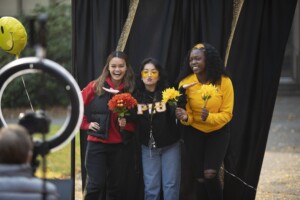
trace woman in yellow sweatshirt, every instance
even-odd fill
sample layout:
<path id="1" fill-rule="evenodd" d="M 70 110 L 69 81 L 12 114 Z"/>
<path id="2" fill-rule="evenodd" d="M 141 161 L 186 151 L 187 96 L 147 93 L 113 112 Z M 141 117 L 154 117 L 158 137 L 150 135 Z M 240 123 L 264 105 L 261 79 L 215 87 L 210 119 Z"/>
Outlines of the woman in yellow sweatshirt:
<path id="1" fill-rule="evenodd" d="M 223 62 L 217 50 L 212 45 L 205 43 L 199 43 L 190 50 L 188 59 L 188 64 L 179 76 L 178 81 L 180 79 L 179 88 L 185 88 L 186 105 L 186 109 L 180 108 L 176 108 L 176 115 L 183 125 L 186 125 L 182 134 L 192 175 L 192 183 L 188 184 L 195 187 L 197 199 L 219 200 L 223 199 L 222 192 L 221 183 L 219 179 L 218 173 L 224 158 L 229 142 L 230 133 L 229 132 L 229 123 L 232 118 L 232 114 L 234 102 L 234 95 L 233 86 L 228 74 L 225 69 Z"/>

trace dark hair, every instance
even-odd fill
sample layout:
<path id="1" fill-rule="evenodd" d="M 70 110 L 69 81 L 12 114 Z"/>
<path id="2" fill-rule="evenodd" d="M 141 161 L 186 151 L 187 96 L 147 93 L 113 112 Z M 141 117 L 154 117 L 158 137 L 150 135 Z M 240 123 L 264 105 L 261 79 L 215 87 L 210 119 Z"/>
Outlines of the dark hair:
<path id="1" fill-rule="evenodd" d="M 156 90 L 162 90 L 166 88 L 168 86 L 166 73 L 164 69 L 162 67 L 159 61 L 154 58 L 150 57 L 145 59 L 144 59 L 141 64 L 140 67 L 138 74 L 136 75 L 137 79 L 137 89 L 141 90 L 145 89 L 145 86 L 142 80 L 141 79 L 141 73 L 145 66 L 145 65 L 150 63 L 154 65 L 155 67 L 159 72 L 159 79 L 156 86 Z"/>
<path id="2" fill-rule="evenodd" d="M 30 136 L 28 132 L 23 126 L 19 125 L 10 125 L 6 127 L 3 127 L 0 131 L 0 163 L 5 164 L 21 164 L 26 163 L 30 151 L 33 151 L 33 143 Z"/>
<path id="3" fill-rule="evenodd" d="M 189 58 L 192 50 L 197 49 L 199 49 L 203 51 L 205 56 L 205 61 L 207 77 L 209 81 L 213 84 L 220 84 L 221 77 L 224 76 L 229 76 L 229 74 L 225 67 L 222 59 L 221 58 L 219 53 L 215 47 L 210 44 L 206 43 L 202 43 L 204 47 L 205 48 L 198 48 L 196 44 L 191 50 L 189 50 L 187 57 L 186 55 L 186 60 L 184 66 L 181 70 L 179 75 L 176 81 L 177 84 L 183 79 L 189 75 L 194 73 L 193 72 L 189 64 Z"/>
<path id="4" fill-rule="evenodd" d="M 102 73 L 99 78 L 95 81 L 95 93 L 99 95 L 103 95 L 104 94 L 104 90 L 102 88 L 104 85 L 106 79 L 110 74 L 108 68 L 109 68 L 109 64 L 112 59 L 116 57 L 119 58 L 124 59 L 127 69 L 125 74 L 123 80 L 125 86 L 125 90 L 129 92 L 133 92 L 135 85 L 134 73 L 132 68 L 129 62 L 128 56 L 123 52 L 119 51 L 113 51 L 108 57 L 106 61 L 106 63 L 103 69 Z"/>

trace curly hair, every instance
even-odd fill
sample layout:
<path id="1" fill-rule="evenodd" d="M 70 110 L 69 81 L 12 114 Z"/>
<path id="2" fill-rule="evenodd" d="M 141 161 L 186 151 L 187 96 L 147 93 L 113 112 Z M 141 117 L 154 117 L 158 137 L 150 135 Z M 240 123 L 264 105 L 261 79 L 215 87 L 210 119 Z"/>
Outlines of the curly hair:
<path id="1" fill-rule="evenodd" d="M 94 90 L 95 88 L 95 93 L 100 96 L 104 94 L 105 92 L 102 87 L 103 87 L 107 77 L 110 76 L 109 69 L 108 71 L 109 65 L 111 60 L 116 57 L 119 58 L 124 59 L 127 69 L 125 74 L 123 78 L 123 81 L 125 86 L 125 90 L 131 93 L 134 91 L 135 85 L 134 72 L 129 62 L 128 56 L 123 52 L 119 51 L 113 51 L 108 57 L 106 61 L 106 63 L 103 69 L 102 73 L 99 78 L 95 81 L 95 85 Z"/>
<path id="2" fill-rule="evenodd" d="M 213 84 L 220 84 L 221 77 L 224 76 L 229 76 L 229 74 L 225 67 L 222 59 L 221 58 L 219 53 L 215 47 L 210 44 L 206 43 L 202 43 L 202 45 L 198 45 L 194 46 L 191 50 L 189 50 L 183 69 L 181 70 L 179 75 L 176 81 L 177 84 L 183 79 L 191 74 L 193 74 L 193 72 L 189 64 L 189 59 L 191 52 L 195 49 L 199 49 L 203 51 L 205 56 L 205 61 L 207 77 L 209 81 Z M 200 49 L 199 46 L 203 46 Z"/>
<path id="3" fill-rule="evenodd" d="M 136 75 L 137 79 L 137 89 L 141 90 L 145 89 L 145 86 L 142 80 L 141 79 L 141 73 L 145 66 L 145 65 L 150 63 L 154 65 L 156 69 L 159 73 L 159 77 L 160 77 L 158 81 L 156 86 L 156 90 L 161 90 L 165 89 L 168 85 L 167 80 L 167 76 L 165 71 L 162 67 L 158 60 L 157 60 L 153 58 L 149 57 L 149 58 L 144 59 L 141 64 L 140 67 L 138 74 Z"/>

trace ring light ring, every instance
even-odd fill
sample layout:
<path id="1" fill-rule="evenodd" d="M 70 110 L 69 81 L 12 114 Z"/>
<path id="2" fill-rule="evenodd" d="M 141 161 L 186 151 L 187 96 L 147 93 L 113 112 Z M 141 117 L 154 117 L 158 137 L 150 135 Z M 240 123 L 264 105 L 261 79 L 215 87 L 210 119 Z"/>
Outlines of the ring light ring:
<path id="1" fill-rule="evenodd" d="M 63 67 L 57 63 L 53 61 L 46 59 L 41 59 L 37 57 L 24 57 L 16 60 L 9 63 L 0 69 L 0 106 L 4 91 L 10 82 L 19 76 L 30 73 L 37 73 L 41 72 L 50 74 L 54 77 L 61 83 L 65 86 L 65 90 L 70 100 L 70 109 L 68 109 L 67 117 L 63 125 L 59 131 L 53 137 L 46 140 L 49 146 L 49 150 L 52 152 L 57 150 L 61 148 L 72 140 L 79 129 L 83 115 L 83 102 L 82 98 L 81 91 L 77 83 L 71 74 Z M 7 126 L 7 124 L 3 116 L 1 105 L 0 107 L 0 127 Z"/>

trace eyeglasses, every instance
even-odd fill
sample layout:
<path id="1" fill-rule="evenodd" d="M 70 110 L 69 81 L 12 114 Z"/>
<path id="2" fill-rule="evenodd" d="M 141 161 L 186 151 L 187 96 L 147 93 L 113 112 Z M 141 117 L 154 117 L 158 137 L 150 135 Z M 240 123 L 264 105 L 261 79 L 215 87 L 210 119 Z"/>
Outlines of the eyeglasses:
<path id="1" fill-rule="evenodd" d="M 153 78 L 157 78 L 159 75 L 159 71 L 157 70 L 147 70 L 145 69 L 141 71 L 141 74 L 142 78 L 147 78 L 149 76 Z"/>

